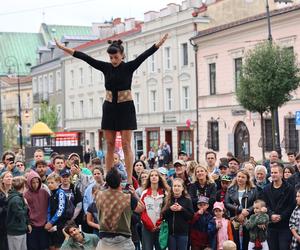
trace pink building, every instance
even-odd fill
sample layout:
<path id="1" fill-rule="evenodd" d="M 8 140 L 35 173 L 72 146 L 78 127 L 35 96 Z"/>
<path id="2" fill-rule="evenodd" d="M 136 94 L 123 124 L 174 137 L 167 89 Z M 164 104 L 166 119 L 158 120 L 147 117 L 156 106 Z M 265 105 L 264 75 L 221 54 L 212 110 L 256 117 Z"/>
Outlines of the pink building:
<path id="1" fill-rule="evenodd" d="M 239 81 L 239 75 L 245 53 L 259 42 L 266 40 L 268 36 L 266 15 L 262 14 L 234 22 L 205 30 L 199 32 L 194 41 L 198 46 L 198 83 L 199 107 L 198 105 L 200 140 L 200 159 L 204 159 L 205 155 L 205 151 L 209 148 L 214 150 L 218 153 L 218 157 L 226 156 L 226 152 L 230 151 L 242 160 L 247 160 L 250 156 L 254 156 L 256 160 L 262 159 L 261 147 L 260 122 L 260 118 L 259 114 L 251 113 L 247 111 L 237 102 L 235 93 L 236 87 Z M 300 55 L 300 4 L 276 10 L 271 12 L 271 17 L 272 35 L 274 40 L 278 45 L 293 49 L 296 54 Z M 283 158 L 286 159 L 286 152 L 291 151 L 299 151 L 299 137 L 295 125 L 295 111 L 300 110 L 300 90 L 294 91 L 292 100 L 279 109 L 279 116 L 280 136 Z M 272 149 L 271 126 L 270 114 L 265 114 L 265 123 L 264 127 L 266 134 L 266 155 L 268 158 L 268 152 Z"/>

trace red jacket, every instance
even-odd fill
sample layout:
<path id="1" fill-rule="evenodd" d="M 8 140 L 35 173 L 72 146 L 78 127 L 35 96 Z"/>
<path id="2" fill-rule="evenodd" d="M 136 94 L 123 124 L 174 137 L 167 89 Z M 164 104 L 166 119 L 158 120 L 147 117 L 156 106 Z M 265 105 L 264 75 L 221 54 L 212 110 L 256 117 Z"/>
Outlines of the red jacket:
<path id="1" fill-rule="evenodd" d="M 149 188 L 145 190 L 144 190 L 141 197 L 141 202 L 146 206 L 145 210 L 141 213 L 141 220 L 146 229 L 152 232 L 153 231 L 155 227 L 157 227 L 161 224 L 162 220 L 161 213 L 161 208 L 162 208 L 165 195 L 165 194 L 164 190 L 160 188 L 157 190 L 158 196 L 154 199 L 152 196 L 152 190 L 153 189 Z M 153 210 L 154 206 L 154 203 L 160 202 L 161 200 L 158 200 L 162 198 L 162 200 L 161 205 L 160 203 L 159 211 L 155 211 L 155 212 L 159 212 L 160 215 L 155 224 L 154 224 L 149 216 L 148 211 L 152 210 L 151 213 Z"/>

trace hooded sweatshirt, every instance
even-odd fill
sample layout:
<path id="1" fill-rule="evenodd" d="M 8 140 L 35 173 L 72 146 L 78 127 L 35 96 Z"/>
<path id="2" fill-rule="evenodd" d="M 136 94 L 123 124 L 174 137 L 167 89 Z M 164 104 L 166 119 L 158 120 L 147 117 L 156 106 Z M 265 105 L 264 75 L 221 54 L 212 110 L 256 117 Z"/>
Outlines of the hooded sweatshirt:
<path id="1" fill-rule="evenodd" d="M 8 200 L 7 215 L 6 221 L 7 229 L 7 234 L 15 236 L 22 235 L 26 234 L 27 230 L 27 227 L 29 223 L 28 213 L 28 209 L 25 203 L 25 201 L 22 194 L 14 189 L 9 192 Z"/>
<path id="2" fill-rule="evenodd" d="M 41 188 L 42 184 L 42 182 L 40 176 L 34 171 L 30 171 L 27 177 L 27 181 L 28 189 L 24 194 L 24 196 L 26 199 L 28 203 L 29 208 L 29 212 L 30 224 L 35 227 L 42 227 L 46 224 L 47 220 L 47 215 L 48 203 L 49 195 L 47 191 L 45 189 Z M 32 179 L 37 177 L 39 181 L 39 185 L 37 190 L 33 190 L 32 185 Z"/>

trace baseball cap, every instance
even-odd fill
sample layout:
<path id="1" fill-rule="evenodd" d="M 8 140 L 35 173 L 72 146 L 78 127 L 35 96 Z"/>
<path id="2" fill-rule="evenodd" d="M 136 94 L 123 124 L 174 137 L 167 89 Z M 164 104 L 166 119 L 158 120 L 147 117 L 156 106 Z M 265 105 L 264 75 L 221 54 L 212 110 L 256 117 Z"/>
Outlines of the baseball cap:
<path id="1" fill-rule="evenodd" d="M 224 168 L 228 168 L 228 165 L 226 164 L 220 164 L 219 167 L 219 169 Z"/>
<path id="2" fill-rule="evenodd" d="M 221 181 L 231 182 L 232 180 L 230 176 L 226 175 L 225 175 L 221 177 Z"/>
<path id="3" fill-rule="evenodd" d="M 178 155 L 187 155 L 187 153 L 186 152 L 182 150 L 182 151 L 179 152 Z"/>
<path id="4" fill-rule="evenodd" d="M 167 175 L 168 174 L 168 170 L 164 167 L 160 167 L 156 170 L 158 170 L 158 172 L 164 175 Z"/>
<path id="5" fill-rule="evenodd" d="M 60 175 L 61 177 L 66 176 L 70 176 L 71 174 L 70 170 L 68 168 L 64 168 L 60 173 Z"/>
<path id="6" fill-rule="evenodd" d="M 222 212 L 224 209 L 224 204 L 221 202 L 215 202 L 213 207 L 213 211 L 215 209 L 220 209 Z"/>
<path id="7" fill-rule="evenodd" d="M 234 161 L 238 163 L 239 165 L 240 163 L 240 162 L 236 157 L 232 157 L 232 158 L 228 160 L 228 163 L 232 161 Z"/>
<path id="8" fill-rule="evenodd" d="M 175 166 L 177 164 L 184 166 L 185 164 L 186 163 L 182 160 L 177 160 L 172 164 Z"/>
<path id="9" fill-rule="evenodd" d="M 209 198 L 204 196 L 200 196 L 198 199 L 197 204 L 201 203 L 205 203 L 208 204 L 209 202 Z"/>
<path id="10" fill-rule="evenodd" d="M 69 160 L 74 156 L 78 157 L 80 160 L 80 156 L 76 153 L 72 153 L 68 156 L 68 160 Z"/>

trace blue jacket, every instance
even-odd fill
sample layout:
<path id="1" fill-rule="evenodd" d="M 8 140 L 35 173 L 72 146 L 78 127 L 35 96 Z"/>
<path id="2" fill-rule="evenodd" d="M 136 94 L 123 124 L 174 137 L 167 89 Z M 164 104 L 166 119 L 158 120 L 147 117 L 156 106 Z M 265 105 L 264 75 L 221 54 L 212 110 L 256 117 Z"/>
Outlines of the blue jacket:
<path id="1" fill-rule="evenodd" d="M 49 199 L 48 212 L 47 221 L 51 223 L 53 225 L 63 225 L 66 219 L 64 215 L 66 208 L 66 197 L 65 192 L 61 189 L 59 188 L 51 192 L 51 195 Z"/>

